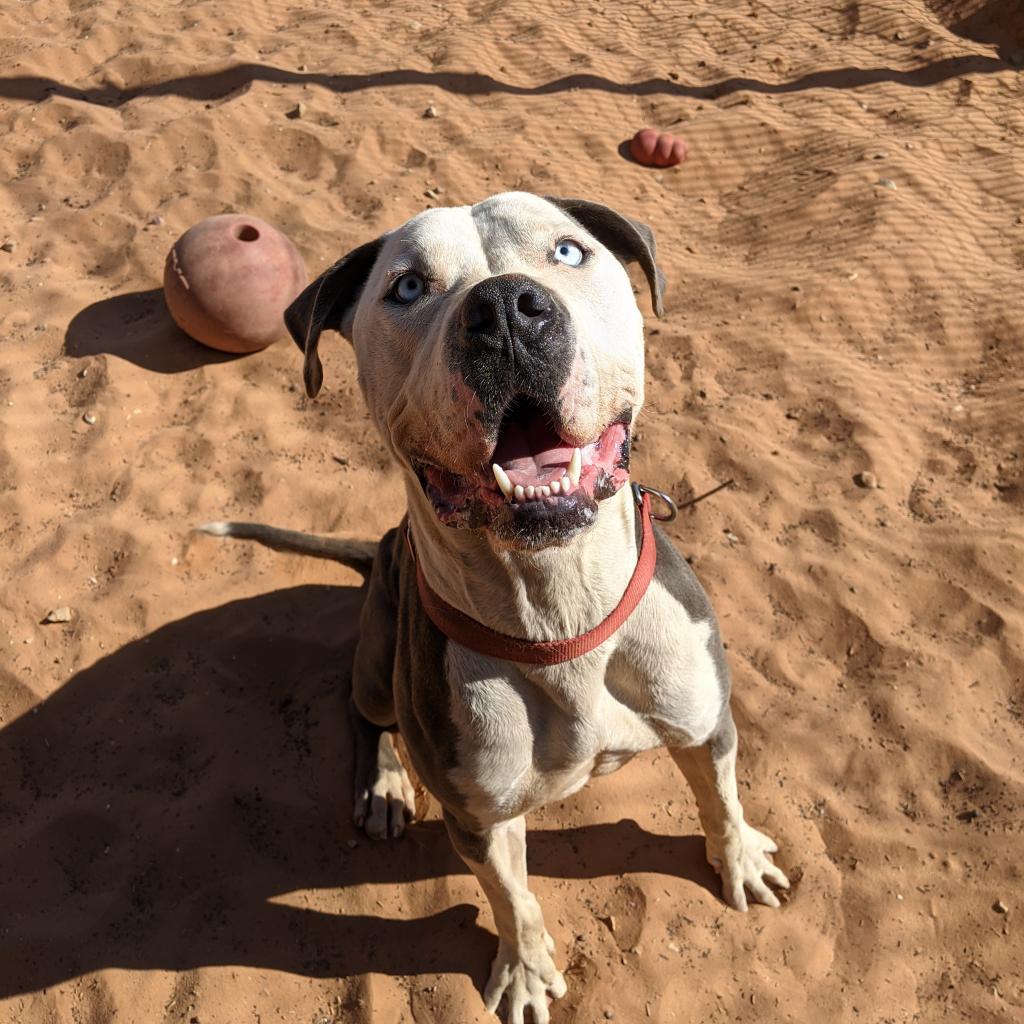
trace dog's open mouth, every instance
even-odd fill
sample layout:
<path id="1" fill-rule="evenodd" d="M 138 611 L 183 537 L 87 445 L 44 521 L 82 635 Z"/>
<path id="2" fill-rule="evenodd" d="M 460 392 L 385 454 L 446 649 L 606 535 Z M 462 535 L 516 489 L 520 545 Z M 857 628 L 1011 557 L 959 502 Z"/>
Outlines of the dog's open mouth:
<path id="1" fill-rule="evenodd" d="M 553 498 L 567 498 L 580 491 L 591 498 L 601 498 L 615 472 L 628 466 L 628 426 L 619 420 L 610 424 L 596 440 L 582 447 L 573 447 L 561 438 L 543 411 L 527 400 L 518 400 L 503 419 L 489 469 L 497 488 L 508 502 L 519 504 L 548 501 Z"/>
<path id="2" fill-rule="evenodd" d="M 441 521 L 451 526 L 495 527 L 521 536 L 539 527 L 541 532 L 574 532 L 594 519 L 597 502 L 615 493 L 628 479 L 631 412 L 626 412 L 611 423 L 593 441 L 578 447 L 566 441 L 552 424 L 552 416 L 530 399 L 520 398 L 513 402 L 503 417 L 490 461 L 471 477 L 456 474 L 432 464 L 417 466 L 421 482 Z"/>

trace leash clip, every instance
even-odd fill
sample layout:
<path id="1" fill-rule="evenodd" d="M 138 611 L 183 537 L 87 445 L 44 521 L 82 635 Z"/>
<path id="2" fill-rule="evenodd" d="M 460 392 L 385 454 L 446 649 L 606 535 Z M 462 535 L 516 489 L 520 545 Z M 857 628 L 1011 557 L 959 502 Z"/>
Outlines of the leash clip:
<path id="1" fill-rule="evenodd" d="M 635 482 L 630 482 L 637 505 L 642 507 L 644 494 L 648 494 L 660 500 L 667 509 L 667 514 L 658 515 L 652 512 L 651 515 L 653 519 L 663 522 L 671 522 L 676 519 L 678 512 L 677 506 L 672 498 L 664 492 Z"/>

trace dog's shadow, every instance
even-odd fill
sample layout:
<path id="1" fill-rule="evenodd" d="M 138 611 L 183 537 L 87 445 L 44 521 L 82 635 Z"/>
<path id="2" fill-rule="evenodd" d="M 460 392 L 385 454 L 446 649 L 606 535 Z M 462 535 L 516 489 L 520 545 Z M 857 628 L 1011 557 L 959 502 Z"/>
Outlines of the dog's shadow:
<path id="1" fill-rule="evenodd" d="M 27 993 L 102 967 L 180 969 L 239 963 L 314 976 L 346 976 L 369 971 L 405 975 L 440 972 L 469 973 L 478 984 L 485 976 L 496 941 L 476 923 L 478 905 L 460 904 L 426 918 L 400 918 L 309 910 L 287 896 L 292 892 L 394 882 L 400 908 L 402 882 L 466 873 L 437 821 L 414 826 L 403 840 L 382 847 L 357 834 L 349 820 L 348 677 L 362 592 L 352 587 L 302 586 L 224 605 L 168 624 L 75 674 L 59 691 L 0 731 L 0 996 Z M 529 864 L 535 874 L 571 878 L 644 871 L 683 875 L 715 890 L 698 838 L 650 836 L 632 822 L 532 833 Z"/>

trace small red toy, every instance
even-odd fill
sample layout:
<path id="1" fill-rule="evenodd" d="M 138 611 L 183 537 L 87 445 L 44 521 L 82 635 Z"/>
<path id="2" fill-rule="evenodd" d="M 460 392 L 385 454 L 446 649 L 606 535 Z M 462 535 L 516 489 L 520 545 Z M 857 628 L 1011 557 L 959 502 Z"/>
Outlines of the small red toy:
<path id="1" fill-rule="evenodd" d="M 688 153 L 688 147 L 686 141 L 669 133 L 659 133 L 656 129 L 646 128 L 637 132 L 630 143 L 629 150 L 631 155 L 636 162 L 645 166 L 664 167 L 676 166 L 686 160 Z"/>
<path id="2" fill-rule="evenodd" d="M 261 350 L 286 335 L 283 312 L 308 281 L 305 263 L 290 239 L 262 219 L 245 215 L 219 215 L 201 221 L 185 232 L 168 253 L 164 271 L 164 293 L 171 315 L 181 329 L 205 345 L 225 352 L 244 353 Z"/>

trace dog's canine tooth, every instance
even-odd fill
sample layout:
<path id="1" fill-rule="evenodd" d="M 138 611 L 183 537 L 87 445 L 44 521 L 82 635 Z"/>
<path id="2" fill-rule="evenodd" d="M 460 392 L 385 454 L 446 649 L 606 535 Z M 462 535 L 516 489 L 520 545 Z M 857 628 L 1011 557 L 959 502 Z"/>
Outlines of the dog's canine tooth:
<path id="1" fill-rule="evenodd" d="M 550 485 L 550 491 L 555 495 L 560 494 L 561 490 L 561 484 L 559 480 L 553 480 Z"/>
<path id="2" fill-rule="evenodd" d="M 516 501 L 520 502 L 524 500 L 525 496 L 525 488 L 521 485 L 516 485 L 514 489 L 514 497 Z"/>
<path id="3" fill-rule="evenodd" d="M 506 498 L 511 498 L 513 494 L 513 486 L 508 476 L 499 464 L 492 464 L 492 472 L 497 483 Z"/>
<path id="4" fill-rule="evenodd" d="M 580 448 L 575 448 L 573 452 L 567 472 L 568 477 L 574 486 L 578 487 L 580 479 L 582 467 L 582 452 Z"/>

